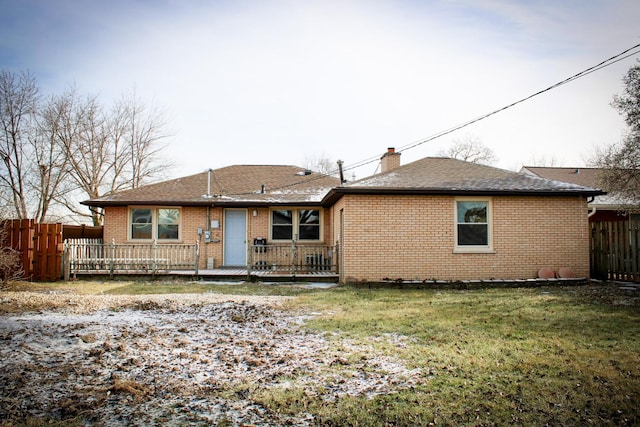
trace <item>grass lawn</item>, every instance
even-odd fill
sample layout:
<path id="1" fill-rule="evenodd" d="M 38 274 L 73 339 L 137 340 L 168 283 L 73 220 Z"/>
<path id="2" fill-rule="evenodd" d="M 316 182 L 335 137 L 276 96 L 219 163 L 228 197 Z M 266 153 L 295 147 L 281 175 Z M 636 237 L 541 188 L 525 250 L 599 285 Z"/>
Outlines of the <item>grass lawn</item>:
<path id="1" fill-rule="evenodd" d="M 273 389 L 248 389 L 249 397 L 273 411 L 284 413 L 310 412 L 324 426 L 495 425 L 597 425 L 640 425 L 640 297 L 633 291 L 622 291 L 615 285 L 471 290 L 397 289 L 339 287 L 328 290 L 307 289 L 288 285 L 155 285 L 112 282 L 102 293 L 212 292 L 292 295 L 291 309 L 317 313 L 304 326 L 316 332 L 324 332 L 338 351 L 348 342 L 370 349 L 374 353 L 395 357 L 411 369 L 418 368 L 424 380 L 409 388 L 403 387 L 372 398 L 345 397 L 337 400 L 324 400 L 294 387 Z M 100 286 L 78 285 L 87 287 L 86 293 L 95 293 Z"/>
<path id="2" fill-rule="evenodd" d="M 331 332 L 338 347 L 341 339 L 348 338 L 374 346 L 379 351 L 396 356 L 412 367 L 420 368 L 430 378 L 423 386 L 370 400 L 348 399 L 329 405 L 311 400 L 303 403 L 315 414 L 321 414 L 324 425 L 526 425 L 640 425 L 640 300 L 612 286 L 583 287 L 456 290 L 419 290 L 338 288 L 332 291 L 301 295 L 295 303 L 326 313 L 308 322 L 310 329 Z"/>

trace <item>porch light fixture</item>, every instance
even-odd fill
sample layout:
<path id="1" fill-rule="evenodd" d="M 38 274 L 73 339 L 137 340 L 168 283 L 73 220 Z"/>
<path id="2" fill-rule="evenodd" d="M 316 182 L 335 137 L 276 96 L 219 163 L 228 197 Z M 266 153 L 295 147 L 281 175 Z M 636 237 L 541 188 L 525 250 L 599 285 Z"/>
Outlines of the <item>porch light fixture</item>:
<path id="1" fill-rule="evenodd" d="M 253 216 L 256 217 L 257 217 L 258 213 L 256 209 L 254 209 L 253 212 Z"/>

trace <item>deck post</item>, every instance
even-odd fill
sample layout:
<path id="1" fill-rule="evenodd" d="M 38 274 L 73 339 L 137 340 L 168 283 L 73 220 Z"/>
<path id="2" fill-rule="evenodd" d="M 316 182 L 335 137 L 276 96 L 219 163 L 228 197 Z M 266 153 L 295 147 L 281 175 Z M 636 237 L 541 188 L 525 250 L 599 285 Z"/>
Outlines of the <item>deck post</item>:
<path id="1" fill-rule="evenodd" d="M 152 278 L 156 279 L 155 278 L 156 274 L 158 265 L 157 264 L 157 240 L 155 239 L 153 240 L 152 253 Z"/>
<path id="2" fill-rule="evenodd" d="M 199 272 L 199 260 L 200 252 L 199 239 L 196 239 L 195 252 L 195 265 L 194 267 L 196 280 L 198 278 Z"/>
<path id="3" fill-rule="evenodd" d="M 114 267 L 114 258 L 116 250 L 115 241 L 115 239 L 112 239 L 110 255 L 108 259 L 109 265 L 109 270 L 110 278 L 113 278 L 115 265 Z"/>
<path id="4" fill-rule="evenodd" d="M 252 262 L 253 264 L 252 256 L 252 252 L 253 246 L 248 241 L 247 246 L 247 256 L 246 260 L 247 264 L 247 281 L 251 281 L 252 269 Z"/>
<path id="5" fill-rule="evenodd" d="M 292 241 L 291 252 L 291 262 L 290 271 L 293 278 L 294 279 L 295 279 L 296 271 L 296 258 L 297 260 L 296 251 L 296 240 L 295 237 Z"/>

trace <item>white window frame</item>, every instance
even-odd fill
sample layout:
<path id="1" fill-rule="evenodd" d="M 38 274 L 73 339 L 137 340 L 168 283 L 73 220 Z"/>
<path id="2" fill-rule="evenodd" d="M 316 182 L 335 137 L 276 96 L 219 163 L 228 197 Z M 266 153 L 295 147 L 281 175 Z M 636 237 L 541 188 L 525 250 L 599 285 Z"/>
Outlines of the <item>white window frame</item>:
<path id="1" fill-rule="evenodd" d="M 136 242 L 151 242 L 155 240 L 159 242 L 181 242 L 182 228 L 181 224 L 182 220 L 182 210 L 180 207 L 172 206 L 129 206 L 127 222 L 128 228 L 128 240 Z M 158 238 L 159 210 L 168 209 L 178 210 L 179 215 L 178 224 L 178 238 L 174 239 Z M 147 209 L 151 210 L 151 237 L 142 239 L 133 237 L 132 228 L 133 228 L 132 217 L 133 210 L 140 210 L 142 209 Z"/>
<path id="2" fill-rule="evenodd" d="M 454 253 L 495 253 L 493 246 L 493 220 L 492 197 L 455 197 L 453 205 L 454 239 Z M 483 202 L 487 204 L 487 245 L 458 245 L 458 225 L 460 224 L 458 220 L 458 202 Z"/>
<path id="3" fill-rule="evenodd" d="M 324 210 L 319 207 L 293 207 L 287 206 L 285 207 L 274 207 L 269 210 L 269 241 L 274 243 L 287 242 L 294 240 L 301 242 L 323 243 L 323 224 Z M 319 219 L 318 231 L 319 235 L 317 240 L 301 239 L 299 237 L 300 223 L 299 224 L 300 212 L 306 210 L 318 211 Z M 273 211 L 292 211 L 292 239 L 273 239 Z"/>

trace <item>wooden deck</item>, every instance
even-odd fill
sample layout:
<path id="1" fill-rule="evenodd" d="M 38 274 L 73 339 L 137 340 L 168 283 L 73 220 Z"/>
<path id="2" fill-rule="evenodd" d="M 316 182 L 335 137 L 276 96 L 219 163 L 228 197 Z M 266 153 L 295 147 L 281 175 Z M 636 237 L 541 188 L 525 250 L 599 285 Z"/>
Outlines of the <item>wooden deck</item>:
<path id="1" fill-rule="evenodd" d="M 147 270 L 120 270 L 113 274 L 108 270 L 79 271 L 74 273 L 76 277 L 99 276 L 121 277 L 132 276 L 141 277 L 146 276 L 158 279 L 165 278 L 169 279 L 194 278 L 201 280 L 227 280 L 266 281 L 302 281 L 335 282 L 339 281 L 336 273 L 328 271 L 306 272 L 300 272 L 293 274 L 289 272 L 268 270 L 266 271 L 252 270 L 250 274 L 246 268 L 220 268 L 218 269 L 199 270 L 196 275 L 196 270 L 159 270 L 154 274 Z"/>
<path id="2" fill-rule="evenodd" d="M 293 281 L 338 281 L 337 247 L 324 245 L 301 245 L 296 243 L 281 245 L 248 245 L 247 250 L 247 267 L 220 267 L 216 269 L 198 269 L 200 262 L 199 243 L 193 244 L 159 244 L 155 242 L 147 244 L 106 244 L 101 241 L 82 239 L 70 239 L 65 242 L 64 263 L 65 278 L 76 277 L 122 277 L 132 276 L 158 278 L 183 278 L 188 277 L 207 280 Z"/>

